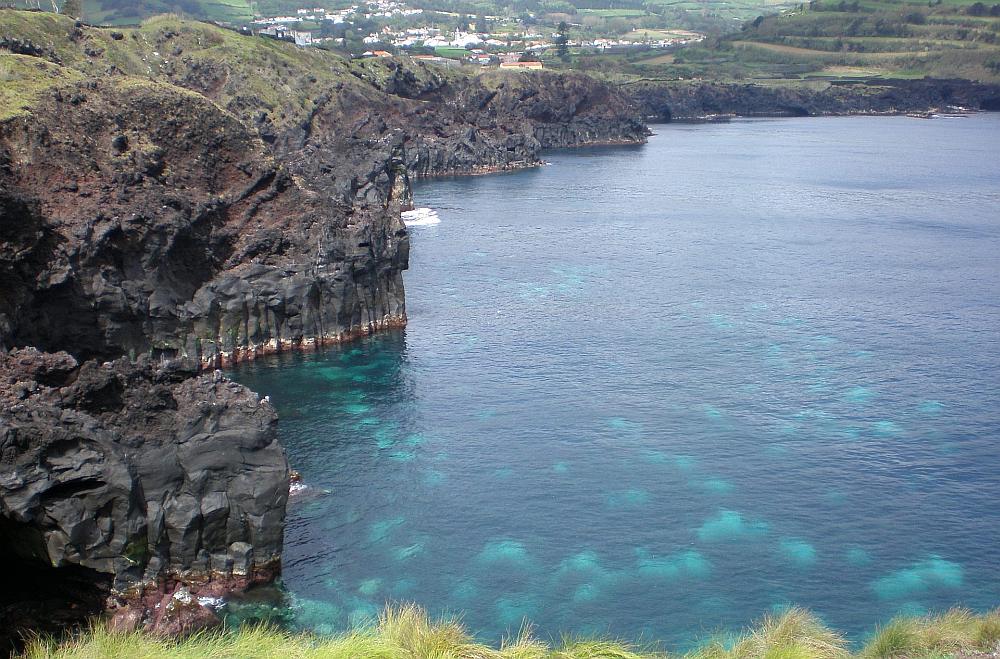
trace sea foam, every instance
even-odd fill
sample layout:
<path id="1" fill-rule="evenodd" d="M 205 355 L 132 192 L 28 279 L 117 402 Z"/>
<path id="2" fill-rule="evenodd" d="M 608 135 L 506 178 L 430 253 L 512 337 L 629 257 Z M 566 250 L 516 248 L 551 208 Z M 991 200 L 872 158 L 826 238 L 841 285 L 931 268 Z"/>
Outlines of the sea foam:
<path id="1" fill-rule="evenodd" d="M 424 226 L 428 226 L 435 225 L 440 223 L 440 218 L 435 210 L 428 208 L 416 208 L 409 211 L 405 211 L 401 213 L 401 219 L 407 227 Z"/>

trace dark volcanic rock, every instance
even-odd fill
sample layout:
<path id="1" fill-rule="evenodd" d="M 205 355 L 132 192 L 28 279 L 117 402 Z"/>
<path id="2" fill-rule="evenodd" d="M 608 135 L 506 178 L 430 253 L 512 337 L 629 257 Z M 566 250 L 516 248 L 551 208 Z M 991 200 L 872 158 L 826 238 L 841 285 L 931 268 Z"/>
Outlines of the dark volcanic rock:
<path id="1" fill-rule="evenodd" d="M 802 86 L 764 86 L 748 84 L 677 81 L 665 82 L 643 81 L 624 86 L 622 90 L 630 95 L 646 118 L 661 121 L 702 119 L 715 115 L 764 116 L 803 116 L 869 114 L 899 114 L 911 112 L 946 111 L 953 106 L 975 110 L 992 110 L 1000 95 L 1000 86 L 964 80 L 924 80 L 883 80 L 836 83 L 817 88 Z"/>
<path id="2" fill-rule="evenodd" d="M 270 404 L 249 390 L 214 373 L 195 374 L 197 364 L 157 363 L 142 359 L 133 364 L 126 358 L 103 364 L 91 360 L 79 366 L 67 353 L 49 354 L 23 348 L 0 356 L 0 526 L 0 553 L 9 572 L 30 571 L 36 590 L 0 596 L 0 610 L 5 620 L 47 594 L 46 584 L 62 582 L 64 575 L 91 574 L 90 583 L 104 583 L 115 606 L 130 607 L 136 624 L 155 630 L 176 631 L 193 621 L 208 619 L 195 600 L 183 603 L 189 612 L 162 621 L 164 610 L 147 605 L 173 594 L 181 583 L 194 594 L 217 594 L 271 580 L 279 566 L 289 474 L 284 452 L 276 439 L 276 415 Z"/>
<path id="3" fill-rule="evenodd" d="M 465 80 L 462 84 L 436 90 L 430 96 L 435 102 L 433 110 L 416 110 L 406 116 L 405 128 L 412 136 L 412 143 L 407 150 L 407 169 L 416 176 L 428 176 L 499 171 L 541 164 L 541 149 L 571 147 L 595 144 L 632 144 L 644 142 L 649 132 L 638 114 L 625 97 L 609 85 L 581 74 L 495 72 Z"/>
<path id="4" fill-rule="evenodd" d="M 304 124 L 288 126 L 267 145 L 274 128 L 254 112 L 243 122 L 202 97 L 165 84 L 104 81 L 63 86 L 25 116 L 0 124 L 0 275 L 9 284 L 0 295 L 0 346 L 27 345 L 105 359 L 123 354 L 197 358 L 208 367 L 297 346 L 323 345 L 406 323 L 402 273 L 408 262 L 408 236 L 398 214 L 412 203 L 408 177 L 498 171 L 540 164 L 542 148 L 643 141 L 648 131 L 624 98 L 607 85 L 581 75 L 499 73 L 410 89 L 422 100 L 390 96 L 353 84 L 319 98 Z"/>
<path id="5" fill-rule="evenodd" d="M 192 357 L 209 366 L 290 346 L 340 340 L 406 322 L 401 273 L 408 263 L 408 237 L 398 216 L 405 176 L 401 171 L 401 144 L 388 135 L 364 162 L 337 161 L 335 181 L 293 175 L 269 154 L 264 144 L 239 122 L 200 97 L 163 85 L 147 84 L 124 87 L 106 83 L 84 88 L 87 100 L 70 107 L 68 90 L 36 110 L 32 116 L 0 125 L 0 142 L 6 165 L 0 172 L 0 273 L 6 284 L 0 298 L 0 345 L 33 345 L 48 350 L 66 350 L 80 357 L 112 358 L 121 354 Z"/>

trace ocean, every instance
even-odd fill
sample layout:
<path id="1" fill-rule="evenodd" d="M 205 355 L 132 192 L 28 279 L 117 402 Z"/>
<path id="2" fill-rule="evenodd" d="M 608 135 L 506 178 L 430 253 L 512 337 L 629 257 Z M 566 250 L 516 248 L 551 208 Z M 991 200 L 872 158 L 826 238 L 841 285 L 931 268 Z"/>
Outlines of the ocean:
<path id="1" fill-rule="evenodd" d="M 890 617 L 964 606 L 982 610 L 1000 605 L 1000 162 L 1000 115 L 978 115 L 961 119 L 851 118 L 752 120 L 706 125 L 662 125 L 644 146 L 551 151 L 543 168 L 493 176 L 422 181 L 416 187 L 410 270 L 405 275 L 409 327 L 317 353 L 279 355 L 239 367 L 231 375 L 274 401 L 291 463 L 308 487 L 290 501 L 283 576 L 293 626 L 329 634 L 372 619 L 387 602 L 413 601 L 437 614 L 456 613 L 478 638 L 495 643 L 530 619 L 537 635 L 599 634 L 687 649 L 713 634 L 736 631 L 766 613 L 801 604 L 856 641 Z"/>

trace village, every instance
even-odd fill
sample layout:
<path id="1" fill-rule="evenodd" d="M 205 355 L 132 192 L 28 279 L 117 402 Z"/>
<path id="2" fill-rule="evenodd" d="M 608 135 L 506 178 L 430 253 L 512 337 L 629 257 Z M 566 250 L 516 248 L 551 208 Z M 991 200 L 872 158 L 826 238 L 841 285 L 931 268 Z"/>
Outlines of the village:
<path id="1" fill-rule="evenodd" d="M 400 53 L 407 53 L 416 59 L 448 66 L 468 65 L 520 69 L 535 69 L 544 67 L 543 61 L 558 57 L 565 59 L 570 49 L 579 53 L 618 53 L 644 50 L 671 49 L 703 40 L 705 35 L 685 30 L 634 31 L 625 35 L 579 35 L 579 25 L 565 20 L 549 26 L 529 15 L 532 25 L 527 25 L 517 16 L 472 16 L 414 8 L 398 0 L 375 0 L 341 9 L 301 8 L 293 14 L 256 17 L 248 29 L 262 36 L 289 41 L 303 47 L 323 47 L 346 50 L 356 57 L 388 57 Z"/>

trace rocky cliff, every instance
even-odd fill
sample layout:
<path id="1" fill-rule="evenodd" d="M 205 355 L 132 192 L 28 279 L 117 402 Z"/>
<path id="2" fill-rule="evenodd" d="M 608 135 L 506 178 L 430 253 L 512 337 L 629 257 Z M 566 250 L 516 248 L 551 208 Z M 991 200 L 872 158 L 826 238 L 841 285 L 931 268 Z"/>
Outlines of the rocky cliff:
<path id="1" fill-rule="evenodd" d="M 645 140 L 646 129 L 629 102 L 613 88 L 581 75 L 458 72 L 401 60 L 356 61 L 200 24 L 162 17 L 130 31 L 92 28 L 49 13 L 0 10 L 0 411 L 0 557 L 21 579 L 0 596 L 0 613 L 28 628 L 48 617 L 59 624 L 111 607 L 117 624 L 174 632 L 213 622 L 201 599 L 271 579 L 279 569 L 289 469 L 275 435 L 275 414 L 266 400 L 208 370 L 262 354 L 344 340 L 406 323 L 402 273 L 408 265 L 409 239 L 399 213 L 412 204 L 410 177 L 495 171 L 538 165 L 542 148 Z"/>
<path id="2" fill-rule="evenodd" d="M 869 114 L 901 114 L 914 112 L 945 111 L 954 106 L 974 110 L 1000 110 L 1000 85 L 964 80 L 922 80 L 881 80 L 833 83 L 820 82 L 805 84 L 764 86 L 752 84 L 676 81 L 639 81 L 622 87 L 640 109 L 646 118 L 655 121 L 698 120 L 715 115 L 764 116 L 807 116 Z"/>
<path id="3" fill-rule="evenodd" d="M 0 162 L 5 166 L 0 193 L 9 220 L 0 224 L 4 294 L 0 304 L 0 340 L 8 345 L 32 345 L 47 350 L 67 349 L 79 357 L 112 358 L 122 354 L 196 358 L 206 365 L 220 365 L 258 352 L 306 343 L 338 340 L 405 322 L 401 273 L 407 262 L 407 235 L 399 217 L 396 179 L 405 177 L 392 135 L 371 145 L 369 161 L 340 164 L 343 187 L 321 186 L 293 175 L 251 130 L 201 96 L 159 83 L 88 80 L 58 89 L 36 103 L 31 113 L 0 124 Z"/>
<path id="4" fill-rule="evenodd" d="M 0 600 L 0 641 L 24 628 L 54 631 L 64 622 L 111 607 L 119 623 L 167 632 L 214 623 L 212 613 L 191 598 L 216 596 L 272 579 L 280 567 L 282 528 L 289 478 L 284 453 L 276 438 L 276 413 L 266 400 L 215 373 L 200 374 L 177 363 L 158 363 L 145 358 L 79 363 L 66 352 L 51 354 L 27 348 L 0 355 L 0 526 L 0 554 L 9 570 Z"/>
<path id="5" fill-rule="evenodd" d="M 9 49 L 7 74 L 13 91 L 0 130 L 0 202 L 23 219 L 0 228 L 0 239 L 9 249 L 0 266 L 9 286 L 0 300 L 0 344 L 68 350 L 77 356 L 106 358 L 128 354 L 194 358 L 211 367 L 293 346 L 323 344 L 406 323 L 402 279 L 409 243 L 398 213 L 410 203 L 409 177 L 504 170 L 540 164 L 542 148 L 645 140 L 646 128 L 622 94 L 583 75 L 495 73 L 476 76 L 392 59 L 347 62 L 333 54 L 240 35 L 202 24 L 160 19 L 127 34 L 77 25 L 51 14 L 0 11 L 0 43 Z"/>

